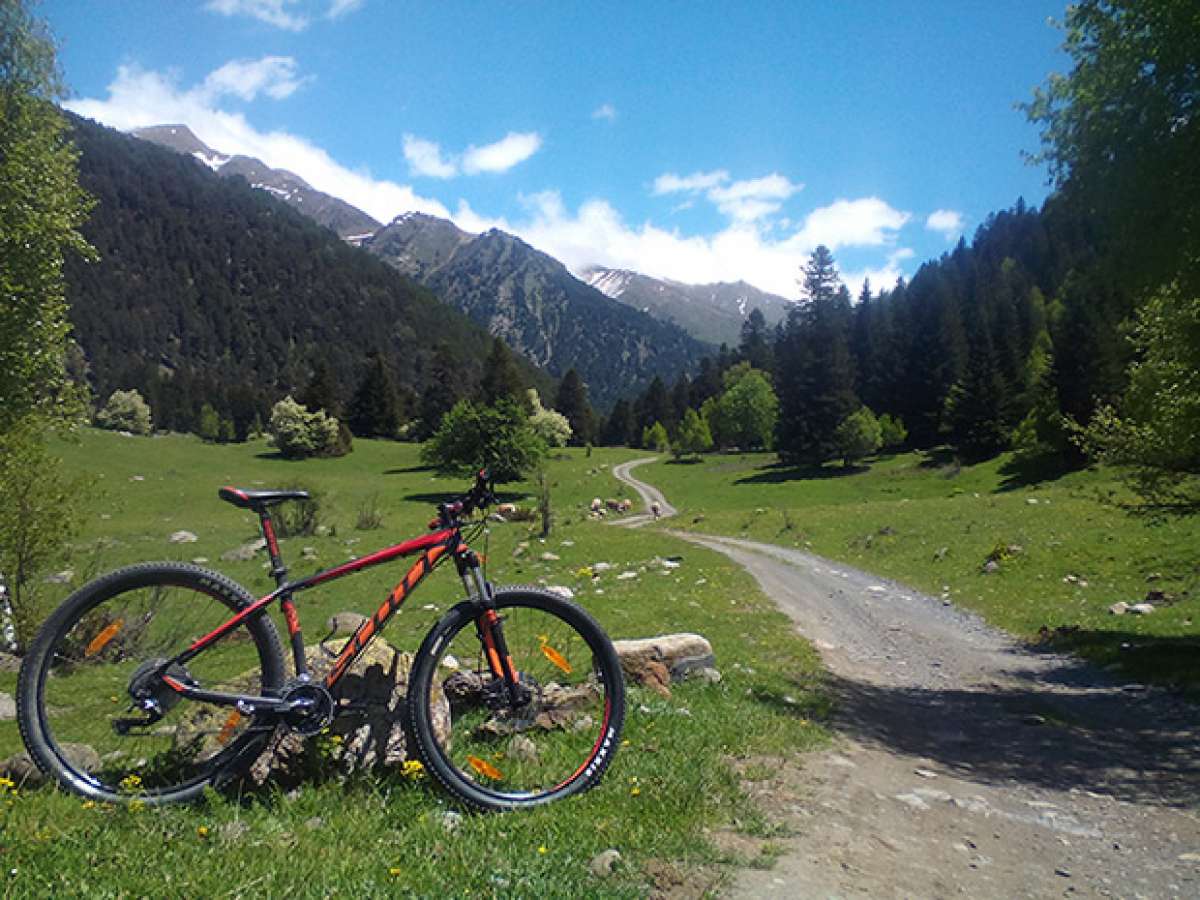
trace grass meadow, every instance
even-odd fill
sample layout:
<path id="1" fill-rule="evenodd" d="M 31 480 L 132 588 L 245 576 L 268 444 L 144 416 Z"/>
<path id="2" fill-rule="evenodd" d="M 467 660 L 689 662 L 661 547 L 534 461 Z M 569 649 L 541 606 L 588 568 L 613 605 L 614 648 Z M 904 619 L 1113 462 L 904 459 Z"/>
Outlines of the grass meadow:
<path id="1" fill-rule="evenodd" d="M 821 743 L 828 737 L 819 722 L 826 709 L 817 657 L 744 572 L 714 554 L 645 530 L 631 532 L 586 519 L 590 499 L 625 496 L 610 474 L 612 465 L 639 454 L 629 450 L 569 450 L 549 462 L 555 526 L 544 544 L 536 522 L 494 525 L 487 549 L 489 576 L 494 582 L 566 584 L 616 639 L 696 630 L 712 640 L 723 679 L 718 685 L 684 683 L 667 699 L 631 685 L 624 744 L 601 786 L 585 795 L 529 813 L 460 816 L 426 778 L 380 775 L 314 781 L 289 794 L 267 791 L 248 797 L 212 796 L 199 805 L 162 809 L 93 805 L 50 788 L 0 788 L 0 892 L 7 896 L 540 896 L 641 896 L 676 877 L 714 888 L 733 865 L 766 864 L 774 851 L 772 826 L 748 798 L 746 779 L 769 778 L 772 760 Z M 152 559 L 205 560 L 258 594 L 273 587 L 261 553 L 245 562 L 223 562 L 220 555 L 258 537 L 256 518 L 217 499 L 218 486 L 302 486 L 318 493 L 325 533 L 282 540 L 293 576 L 333 565 L 423 531 L 435 502 L 468 486 L 464 479 L 441 478 L 419 465 L 417 446 L 357 440 L 353 454 L 338 460 L 285 461 L 262 442 L 214 447 L 178 434 L 138 439 L 87 429 L 57 450 L 88 485 L 70 562 L 75 586 L 118 565 Z M 371 613 L 407 567 L 403 561 L 333 582 L 296 599 L 309 643 L 324 635 L 326 618 L 342 609 Z M 460 599 L 461 587 L 449 566 L 426 581 L 382 635 L 399 649 L 412 649 L 443 610 Z M 754 858 L 739 854 L 712 836 L 728 829 L 756 836 Z M 588 871 L 589 860 L 612 847 L 622 855 L 613 873 L 601 879 Z M 0 722 L 0 757 L 20 749 L 16 724 Z M 503 491 L 522 506 L 536 505 L 536 485 L 519 483 Z M 42 601 L 50 608 L 65 596 L 71 586 L 46 584 Z M 184 529 L 197 535 L 193 543 L 170 544 L 169 535 Z M 614 567 L 594 579 L 582 569 L 602 560 Z M 16 674 L 0 673 L 0 691 L 14 693 Z M 656 560 L 678 556 L 681 566 L 666 570 Z M 300 561 L 305 547 L 316 560 Z"/>
<path id="2" fill-rule="evenodd" d="M 1007 454 L 974 467 L 960 467 L 953 459 L 936 452 L 887 455 L 850 471 L 838 464 L 812 469 L 785 467 L 769 454 L 713 455 L 693 464 L 665 460 L 637 469 L 637 476 L 658 485 L 680 510 L 679 527 L 804 548 L 945 598 L 1032 643 L 1073 651 L 1130 678 L 1178 685 L 1200 693 L 1200 519 L 1139 512 L 1132 498 L 1110 471 L 1085 470 L 1064 474 L 1024 470 Z M 1108 609 L 1120 600 L 1132 605 L 1149 599 L 1157 608 L 1151 615 L 1111 615 Z M 983 571 L 989 559 L 997 562 L 992 573 Z"/>

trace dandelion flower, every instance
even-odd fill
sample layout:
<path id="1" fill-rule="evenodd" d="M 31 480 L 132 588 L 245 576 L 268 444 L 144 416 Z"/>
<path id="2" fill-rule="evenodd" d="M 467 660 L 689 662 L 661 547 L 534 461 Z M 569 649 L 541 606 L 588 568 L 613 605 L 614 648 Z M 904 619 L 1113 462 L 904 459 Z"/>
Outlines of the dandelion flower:
<path id="1" fill-rule="evenodd" d="M 397 877 L 401 875 L 403 871 L 401 867 L 397 866 L 393 866 L 388 869 L 388 874 L 393 877 Z"/>
<path id="2" fill-rule="evenodd" d="M 640 795 L 641 791 L 640 787 L 632 787 L 630 792 L 631 796 L 636 796 Z"/>
<path id="3" fill-rule="evenodd" d="M 209 833 L 208 827 L 204 825 L 199 825 L 196 830 L 197 834 L 200 838 L 206 838 Z"/>
<path id="4" fill-rule="evenodd" d="M 544 855 L 548 853 L 548 849 L 544 844 L 538 847 L 537 851 L 540 855 Z"/>

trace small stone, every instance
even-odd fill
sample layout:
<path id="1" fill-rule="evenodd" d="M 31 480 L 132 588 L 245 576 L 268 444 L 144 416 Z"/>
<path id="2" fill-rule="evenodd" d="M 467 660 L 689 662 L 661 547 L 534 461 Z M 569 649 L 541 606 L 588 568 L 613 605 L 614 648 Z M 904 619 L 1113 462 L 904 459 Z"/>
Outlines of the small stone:
<path id="1" fill-rule="evenodd" d="M 618 850 L 610 848 L 596 855 L 589 863 L 589 870 L 594 876 L 602 878 L 611 875 L 616 864 L 622 857 Z"/>
<path id="2" fill-rule="evenodd" d="M 523 735 L 517 734 L 510 742 L 505 755 L 510 759 L 528 762 L 536 762 L 539 757 L 537 747 L 533 741 Z"/>
<path id="3" fill-rule="evenodd" d="M 70 569 L 66 569 L 59 572 L 47 576 L 43 579 L 44 583 L 51 584 L 68 584 L 74 579 L 74 572 Z"/>
<path id="4" fill-rule="evenodd" d="M 1142 602 L 1133 605 L 1129 607 L 1129 612 L 1138 615 L 1147 615 L 1155 612 L 1156 608 L 1153 604 Z"/>
<path id="5" fill-rule="evenodd" d="M 558 555 L 548 551 L 544 551 L 546 552 L 541 553 L 539 558 L 543 561 L 549 562 L 558 561 L 561 559 Z"/>
<path id="6" fill-rule="evenodd" d="M 591 568 L 594 573 L 600 573 L 611 570 L 614 566 L 610 563 L 606 562 L 596 562 L 591 565 Z"/>
<path id="7" fill-rule="evenodd" d="M 1070 871 L 1064 868 L 1055 868 L 1055 874 L 1061 877 L 1068 878 L 1072 877 Z"/>
<path id="8" fill-rule="evenodd" d="M 630 570 L 628 570 L 621 573 L 617 576 L 618 580 L 628 580 L 632 579 L 637 578 L 637 572 Z"/>
<path id="9" fill-rule="evenodd" d="M 1110 614 L 1120 616 L 1125 614 L 1129 609 L 1129 604 L 1123 601 L 1121 601 L 1111 605 L 1108 610 Z"/>
<path id="10" fill-rule="evenodd" d="M 440 818 L 443 829 L 448 833 L 453 833 L 461 826 L 463 818 L 460 813 L 448 810 L 442 812 Z"/>
<path id="11" fill-rule="evenodd" d="M 314 816 L 304 821 L 304 826 L 311 831 L 319 830 L 324 824 L 323 818 L 319 816 Z"/>
<path id="12" fill-rule="evenodd" d="M 190 543 L 198 541 L 197 535 L 189 531 L 181 530 L 171 534 L 169 538 L 169 542 L 174 544 L 183 543 Z"/>
<path id="13" fill-rule="evenodd" d="M 220 825 L 217 831 L 220 838 L 230 843 L 234 843 L 240 840 L 249 830 L 249 826 L 244 822 L 240 820 L 234 820 Z"/>
<path id="14" fill-rule="evenodd" d="M 1036 505 L 1040 502 L 1037 498 L 1031 497 L 1026 499 L 1026 503 L 1029 505 Z"/>
<path id="15" fill-rule="evenodd" d="M 874 593 L 886 593 L 886 587 L 879 585 L 872 585 L 867 588 L 867 591 Z"/>
<path id="16" fill-rule="evenodd" d="M 141 475 L 132 475 L 129 480 L 132 482 L 143 482 L 145 479 L 145 477 Z"/>
<path id="17" fill-rule="evenodd" d="M 913 771 L 919 776 L 925 778 L 937 778 L 939 774 L 928 769 L 918 768 Z"/>
<path id="18" fill-rule="evenodd" d="M 210 560 L 206 557 L 196 557 L 191 560 L 193 564 L 200 565 L 206 565 Z"/>
<path id="19" fill-rule="evenodd" d="M 984 565 L 982 570 L 984 574 L 993 574 L 999 571 L 1001 567 L 998 561 L 994 560 L 988 560 Z"/>
<path id="20" fill-rule="evenodd" d="M 248 561 L 254 558 L 255 554 L 266 547 L 266 542 L 264 538 L 261 538 L 247 543 L 237 548 L 232 549 L 222 553 L 221 558 L 224 561 Z"/>
<path id="21" fill-rule="evenodd" d="M 16 715 L 16 706 L 13 697 L 9 694 L 0 692 L 0 721 L 11 720 L 15 719 Z"/>
<path id="22" fill-rule="evenodd" d="M 1200 853 L 1194 853 L 1190 852 L 1181 854 L 1176 858 L 1180 861 L 1200 863 Z"/>
<path id="23" fill-rule="evenodd" d="M 930 809 L 930 805 L 914 793 L 902 794 L 895 795 L 895 799 L 905 804 L 918 811 L 925 811 Z"/>
<path id="24" fill-rule="evenodd" d="M 301 555 L 303 560 L 313 560 L 317 559 L 318 555 L 317 549 L 315 547 L 307 546 L 302 548 L 302 553 Z"/>

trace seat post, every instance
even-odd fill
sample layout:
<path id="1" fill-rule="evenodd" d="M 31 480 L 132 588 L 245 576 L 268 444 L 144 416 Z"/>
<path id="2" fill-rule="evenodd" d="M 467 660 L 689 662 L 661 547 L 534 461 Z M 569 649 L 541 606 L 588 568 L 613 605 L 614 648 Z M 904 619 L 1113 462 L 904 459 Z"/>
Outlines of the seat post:
<path id="1" fill-rule="evenodd" d="M 267 547 L 270 556 L 272 577 L 276 580 L 277 586 L 281 586 L 286 582 L 287 570 L 281 556 L 275 531 L 268 506 L 263 504 L 257 508 L 259 515 L 261 528 Z"/>

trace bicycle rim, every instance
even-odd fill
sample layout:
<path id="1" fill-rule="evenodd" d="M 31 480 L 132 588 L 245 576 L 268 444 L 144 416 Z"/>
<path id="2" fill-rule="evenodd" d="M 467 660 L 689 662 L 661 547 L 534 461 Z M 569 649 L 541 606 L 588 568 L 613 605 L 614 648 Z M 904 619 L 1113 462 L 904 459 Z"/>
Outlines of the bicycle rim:
<path id="1" fill-rule="evenodd" d="M 163 569 L 112 579 L 79 601 L 58 621 L 40 662 L 36 700 L 44 760 L 66 787 L 89 796 L 159 801 L 187 799 L 215 780 L 263 736 L 267 727 L 231 708 L 187 701 L 160 683 L 154 693 L 164 713 L 159 720 L 138 725 L 147 717 L 131 695 L 139 674 L 155 669 L 227 620 L 246 599 L 237 597 L 237 587 L 212 573 Z M 269 623 L 245 624 L 182 666 L 167 670 L 174 678 L 210 689 L 258 694 L 278 687 L 279 650 L 268 638 Z"/>
<path id="2" fill-rule="evenodd" d="M 624 713 L 623 682 L 615 653 L 601 629 L 579 608 L 535 592 L 521 594 L 497 596 L 497 609 L 514 670 L 520 674 L 520 696 L 514 701 L 503 678 L 496 677 L 487 647 L 481 642 L 470 606 L 447 624 L 437 650 L 424 661 L 418 682 L 426 709 L 434 709 L 429 700 L 435 683 L 449 705 L 449 718 L 428 715 L 430 727 L 417 730 L 426 759 L 443 785 L 468 803 L 488 810 L 540 804 L 585 789 L 598 781 L 616 749 Z"/>

